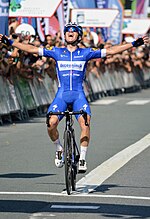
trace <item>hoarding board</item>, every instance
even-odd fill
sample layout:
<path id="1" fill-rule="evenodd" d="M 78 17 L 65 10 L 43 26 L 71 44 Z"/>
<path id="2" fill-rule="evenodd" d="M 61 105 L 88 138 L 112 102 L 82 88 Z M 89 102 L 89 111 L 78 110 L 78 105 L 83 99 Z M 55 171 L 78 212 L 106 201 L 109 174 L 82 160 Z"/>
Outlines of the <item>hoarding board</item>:
<path id="1" fill-rule="evenodd" d="M 110 27 L 117 15 L 118 15 L 119 11 L 116 9 L 72 9 L 71 14 L 71 18 L 72 22 L 75 22 L 84 27 Z"/>
<path id="2" fill-rule="evenodd" d="M 122 31 L 123 34 L 140 34 L 138 35 L 146 34 L 150 27 L 150 19 L 137 19 L 129 18 L 125 18 L 124 21 L 124 23 Z"/>
<path id="3" fill-rule="evenodd" d="M 54 14 L 58 7 L 61 2 L 61 0 L 25 0 L 11 0 L 10 3 L 9 12 L 9 16 L 12 17 L 50 17 Z"/>

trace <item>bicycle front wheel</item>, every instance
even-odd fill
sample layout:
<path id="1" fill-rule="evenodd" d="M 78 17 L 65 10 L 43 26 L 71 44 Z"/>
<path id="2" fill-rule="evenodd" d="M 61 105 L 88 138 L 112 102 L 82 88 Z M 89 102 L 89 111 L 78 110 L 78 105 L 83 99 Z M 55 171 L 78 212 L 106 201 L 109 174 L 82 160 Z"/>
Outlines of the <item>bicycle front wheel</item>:
<path id="1" fill-rule="evenodd" d="M 67 194 L 69 195 L 71 194 L 72 186 L 72 148 L 71 135 L 69 131 L 65 131 L 64 138 L 64 152 L 65 168 L 65 178 L 66 186 Z"/>

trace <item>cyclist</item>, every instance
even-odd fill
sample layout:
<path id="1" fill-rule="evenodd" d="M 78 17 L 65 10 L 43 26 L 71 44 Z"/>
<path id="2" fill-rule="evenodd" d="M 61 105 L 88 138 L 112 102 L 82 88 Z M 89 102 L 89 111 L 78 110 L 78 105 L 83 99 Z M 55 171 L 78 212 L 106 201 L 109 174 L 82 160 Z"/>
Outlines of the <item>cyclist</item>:
<path id="1" fill-rule="evenodd" d="M 66 48 L 62 48 L 52 47 L 48 49 L 44 48 L 38 48 L 31 45 L 27 45 L 17 42 L 11 40 L 1 34 L 0 35 L 0 42 L 5 43 L 3 44 L 11 45 L 21 50 L 25 51 L 29 53 L 35 53 L 41 56 L 50 57 L 56 61 L 56 65 L 57 73 L 59 84 L 57 93 L 53 101 L 48 109 L 48 112 L 66 111 L 68 105 L 72 105 L 74 111 L 78 111 L 82 109 L 87 112 L 88 116 L 87 115 L 88 126 L 85 126 L 85 122 L 83 116 L 76 116 L 78 122 L 81 128 L 80 145 L 81 147 L 79 165 L 79 172 L 86 172 L 87 168 L 86 161 L 86 156 L 90 138 L 90 123 L 91 113 L 90 108 L 85 96 L 82 85 L 85 75 L 86 68 L 87 62 L 91 59 L 102 58 L 108 55 L 113 55 L 124 51 L 133 47 L 137 47 L 145 43 L 148 43 L 148 37 L 144 36 L 136 40 L 131 43 L 116 45 L 106 49 L 80 48 L 78 47 L 78 43 L 81 41 L 83 32 L 81 26 L 79 26 L 75 23 L 68 23 L 64 28 L 64 33 L 66 44 Z M 60 116 L 53 115 L 47 120 L 48 132 L 49 136 L 56 146 L 56 150 L 55 163 L 57 167 L 63 167 L 63 148 L 60 142 L 59 137 L 59 133 L 57 128 L 59 121 L 63 118 Z"/>

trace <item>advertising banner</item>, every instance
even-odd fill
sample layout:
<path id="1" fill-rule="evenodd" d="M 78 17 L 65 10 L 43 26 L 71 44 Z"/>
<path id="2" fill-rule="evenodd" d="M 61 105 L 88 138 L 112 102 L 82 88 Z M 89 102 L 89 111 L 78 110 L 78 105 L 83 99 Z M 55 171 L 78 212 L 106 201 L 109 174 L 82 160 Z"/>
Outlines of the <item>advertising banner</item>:
<path id="1" fill-rule="evenodd" d="M 110 0 L 95 0 L 96 2 L 96 7 L 99 8 L 103 9 L 104 8 L 108 8 L 108 1 Z M 103 36 L 105 43 L 107 41 L 108 37 L 108 28 L 102 27 L 101 28 L 101 32 Z"/>
<path id="2" fill-rule="evenodd" d="M 150 19 L 140 19 L 136 18 L 138 19 L 130 18 L 124 18 L 124 23 L 122 31 L 123 34 L 136 34 L 143 35 L 147 33 L 150 27 Z"/>
<path id="3" fill-rule="evenodd" d="M 33 95 L 30 88 L 28 83 L 25 79 L 21 78 L 17 81 L 17 85 L 19 90 L 24 104 L 27 110 L 32 110 L 37 108 L 35 101 L 33 97 Z"/>
<path id="4" fill-rule="evenodd" d="M 40 1 L 34 0 L 11 0 L 10 3 L 9 12 L 9 16 L 12 17 L 50 17 L 54 14 L 58 7 L 61 2 L 61 0 L 44 0 Z"/>
<path id="5" fill-rule="evenodd" d="M 135 13 L 137 16 L 135 17 L 144 17 L 142 18 L 146 17 L 145 18 L 148 16 L 148 12 L 147 7 L 148 9 L 149 1 L 147 0 L 137 0 L 136 3 L 136 9 Z"/>
<path id="6" fill-rule="evenodd" d="M 117 16 L 119 12 L 117 9 L 72 9 L 71 14 L 71 18 L 72 22 L 75 22 L 84 27 L 110 27 L 113 22 Z M 91 15 L 92 13 L 92 17 Z M 107 17 L 106 15 L 107 13 Z"/>
<path id="7" fill-rule="evenodd" d="M 39 101 L 41 106 L 47 105 L 50 104 L 50 99 L 47 91 L 45 87 L 43 82 L 41 81 L 40 83 L 39 81 L 35 79 L 33 82 L 34 84 L 34 88 L 38 89 L 37 90 L 36 92 L 38 95 Z"/>
<path id="8" fill-rule="evenodd" d="M 99 8 L 108 8 L 108 1 L 110 0 L 95 0 L 96 2 L 96 7 Z"/>
<path id="9" fill-rule="evenodd" d="M 9 107 L 7 101 L 6 92 L 5 94 L 5 90 L 4 87 L 5 89 L 3 78 L 4 77 L 0 76 L 0 115 L 2 115 L 9 114 L 10 110 L 9 112 Z"/>
<path id="10" fill-rule="evenodd" d="M 20 108 L 17 97 L 15 91 L 14 85 L 13 85 L 7 80 L 4 82 L 5 86 L 5 93 L 9 109 L 10 113 L 12 112 L 16 112 L 20 110 Z"/>
<path id="11" fill-rule="evenodd" d="M 71 0 L 71 2 L 74 8 L 96 8 L 95 0 Z"/>
<path id="12" fill-rule="evenodd" d="M 6 35 L 8 35 L 8 20 L 9 4 L 9 0 L 0 0 L 0 33 Z"/>
<path id="13" fill-rule="evenodd" d="M 110 29 L 109 30 L 109 37 L 108 39 L 112 41 L 113 44 L 117 44 L 121 43 L 122 39 L 122 33 L 123 17 L 123 7 L 120 0 L 109 0 L 108 8 L 109 6 L 109 8 L 118 9 L 119 11 L 119 12 L 112 25 Z"/>

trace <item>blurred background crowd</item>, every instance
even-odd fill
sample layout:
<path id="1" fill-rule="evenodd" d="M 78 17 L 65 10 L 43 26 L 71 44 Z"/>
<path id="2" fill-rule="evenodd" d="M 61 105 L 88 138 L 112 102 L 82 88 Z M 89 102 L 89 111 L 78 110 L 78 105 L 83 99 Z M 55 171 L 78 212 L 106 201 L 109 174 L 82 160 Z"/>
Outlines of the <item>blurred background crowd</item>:
<path id="1" fill-rule="evenodd" d="M 32 111 L 38 115 L 46 111 L 47 107 L 51 102 L 57 90 L 57 77 L 54 60 L 50 58 L 41 57 L 35 54 L 29 54 L 12 47 L 5 47 L 2 43 L 0 46 L 0 122 L 2 125 L 6 118 L 10 123 L 13 118 L 13 114 L 15 114 L 15 119 L 23 120 L 29 117 Z M 84 87 L 87 98 L 89 102 L 108 96 L 113 96 L 125 93 L 141 91 L 142 89 L 146 89 L 150 87 L 150 44 L 134 48 L 119 54 L 105 58 L 92 60 L 88 63 Z M 27 44 L 33 45 L 37 47 L 44 47 L 49 48 L 53 46 L 61 47 L 65 47 L 65 43 L 60 29 L 54 34 L 45 34 L 43 39 L 36 33 L 35 35 L 29 34 L 25 35 L 16 33 L 16 29 L 19 24 L 17 18 L 10 18 L 9 25 L 8 34 L 11 39 Z M 90 47 L 97 49 L 107 48 L 115 44 L 110 40 L 105 38 L 100 28 L 96 28 L 94 30 L 88 27 L 84 27 L 82 40 L 78 46 L 83 48 Z M 123 35 L 121 43 L 126 43 L 125 35 Z M 95 43 L 95 38 L 93 34 L 91 34 L 95 31 L 97 36 Z M 130 37 L 133 39 L 133 35 Z"/>
<path id="2" fill-rule="evenodd" d="M 103 91 L 107 93 L 112 93 L 108 90 L 113 90 L 117 89 L 121 91 L 120 92 L 134 91 L 135 87 L 139 90 L 143 88 L 148 88 L 150 85 L 149 81 L 150 75 L 150 58 L 149 53 L 150 45 L 144 45 L 137 48 L 133 48 L 120 54 L 101 59 L 97 59 L 91 60 L 88 64 L 86 76 L 86 80 L 90 82 L 90 88 L 94 90 L 98 89 L 95 83 L 94 87 L 94 78 L 100 79 L 99 86 L 99 90 L 96 92 Z M 18 77 L 22 77 L 31 81 L 35 76 L 39 82 L 43 81 L 46 73 L 53 81 L 54 79 L 57 83 L 57 77 L 55 67 L 55 61 L 50 58 L 40 57 L 35 54 L 29 54 L 12 47 L 8 48 L 1 44 L 0 47 L 0 74 L 8 80 L 13 84 L 14 78 Z M 9 38 L 21 42 L 25 44 L 29 44 L 33 45 L 37 47 L 44 47 L 49 48 L 53 46 L 61 47 L 65 47 L 65 44 L 62 40 L 60 32 L 61 31 L 57 32 L 55 36 L 50 35 L 45 35 L 45 41 L 42 43 L 38 35 L 31 35 L 23 36 L 19 34 L 16 34 L 14 29 L 10 26 L 10 33 Z M 111 41 L 104 42 L 102 36 L 100 32 L 98 34 L 99 36 L 97 44 L 95 46 L 94 40 L 89 28 L 84 28 L 83 37 L 81 41 L 78 46 L 84 48 L 91 47 L 97 49 L 102 48 L 107 48 L 113 46 Z M 115 96 L 119 91 L 112 92 Z M 106 80 L 105 79 L 105 75 L 109 75 Z M 92 81 L 90 79 L 92 73 Z M 126 43 L 124 40 L 122 43 Z"/>

